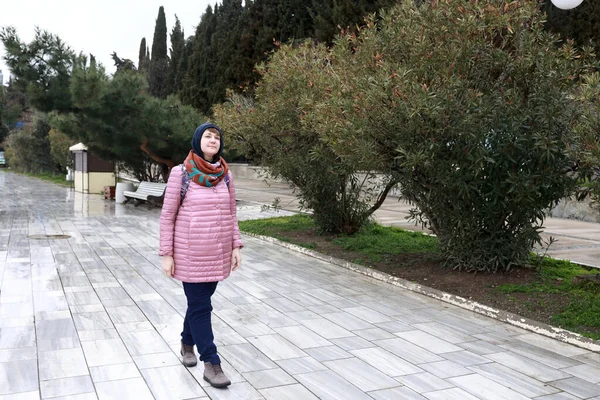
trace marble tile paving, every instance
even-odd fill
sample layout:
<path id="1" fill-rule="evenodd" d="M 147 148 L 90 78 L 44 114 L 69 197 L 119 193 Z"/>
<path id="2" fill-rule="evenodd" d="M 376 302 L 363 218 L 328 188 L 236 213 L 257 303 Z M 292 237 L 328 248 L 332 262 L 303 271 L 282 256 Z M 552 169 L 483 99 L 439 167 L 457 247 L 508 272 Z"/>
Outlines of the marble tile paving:
<path id="1" fill-rule="evenodd" d="M 224 368 L 234 383 L 226 390 L 213 389 L 202 380 L 202 367 L 186 369 L 179 361 L 179 335 L 186 307 L 181 284 L 162 275 L 157 250 L 160 211 L 107 202 L 96 195 L 80 195 L 69 189 L 0 171 L 0 399 L 240 399 L 244 400 L 463 399 L 600 399 L 600 354 L 561 343 L 284 249 L 244 236 L 243 268 L 218 286 L 213 302 L 215 335 Z M 276 215 L 254 204 L 238 202 L 239 219 L 261 218 Z M 31 234 L 70 235 L 68 239 L 29 240 Z"/>

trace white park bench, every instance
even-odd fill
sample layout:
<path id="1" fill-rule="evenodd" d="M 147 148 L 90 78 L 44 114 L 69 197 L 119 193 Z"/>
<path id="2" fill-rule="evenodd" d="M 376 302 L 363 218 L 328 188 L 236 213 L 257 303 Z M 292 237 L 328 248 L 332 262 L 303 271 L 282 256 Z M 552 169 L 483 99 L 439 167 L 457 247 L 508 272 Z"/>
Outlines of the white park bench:
<path id="1" fill-rule="evenodd" d="M 165 183 L 159 183 L 143 181 L 141 182 L 136 191 L 124 191 L 123 194 L 126 199 L 123 203 L 126 203 L 133 198 L 136 208 L 142 201 L 147 203 L 149 209 L 156 205 L 160 205 L 164 199 L 164 196 L 167 184 Z"/>

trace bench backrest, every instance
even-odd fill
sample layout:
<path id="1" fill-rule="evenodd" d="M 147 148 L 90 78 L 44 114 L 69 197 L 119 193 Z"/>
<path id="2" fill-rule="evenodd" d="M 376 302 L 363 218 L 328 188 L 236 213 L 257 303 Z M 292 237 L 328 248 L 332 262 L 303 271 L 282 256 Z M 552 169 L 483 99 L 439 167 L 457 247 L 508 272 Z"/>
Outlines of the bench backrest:
<path id="1" fill-rule="evenodd" d="M 142 181 L 135 192 L 141 194 L 146 194 L 154 196 L 162 196 L 166 188 L 167 184 L 165 183 L 159 183 Z"/>

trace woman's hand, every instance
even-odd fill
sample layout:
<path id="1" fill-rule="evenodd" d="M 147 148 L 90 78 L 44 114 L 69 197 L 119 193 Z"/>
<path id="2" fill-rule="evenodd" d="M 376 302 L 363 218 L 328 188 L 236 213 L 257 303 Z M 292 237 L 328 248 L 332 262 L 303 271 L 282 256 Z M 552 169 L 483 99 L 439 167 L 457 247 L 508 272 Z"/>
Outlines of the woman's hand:
<path id="1" fill-rule="evenodd" d="M 162 267 L 163 271 L 167 276 L 172 277 L 174 276 L 175 266 L 174 260 L 172 256 L 163 256 L 162 259 Z"/>
<path id="2" fill-rule="evenodd" d="M 241 263 L 241 258 L 240 249 L 235 247 L 232 251 L 231 260 L 232 270 L 234 271 L 240 267 Z"/>

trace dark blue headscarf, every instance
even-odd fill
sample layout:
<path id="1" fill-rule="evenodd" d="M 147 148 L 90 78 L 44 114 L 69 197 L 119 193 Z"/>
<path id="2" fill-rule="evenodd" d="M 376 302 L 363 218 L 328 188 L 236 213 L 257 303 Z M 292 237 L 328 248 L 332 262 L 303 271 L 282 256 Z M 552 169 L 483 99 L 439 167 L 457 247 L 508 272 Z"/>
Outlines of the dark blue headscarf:
<path id="1" fill-rule="evenodd" d="M 218 152 L 214 157 L 212 161 L 215 162 L 219 160 L 222 154 L 224 145 L 223 136 L 222 132 L 218 126 L 212 123 L 205 123 L 196 128 L 193 136 L 192 143 L 192 148 L 194 152 L 199 156 L 206 160 L 203 153 L 201 149 L 201 139 L 205 131 L 210 128 L 214 128 L 219 132 L 220 136 L 220 147 Z"/>

